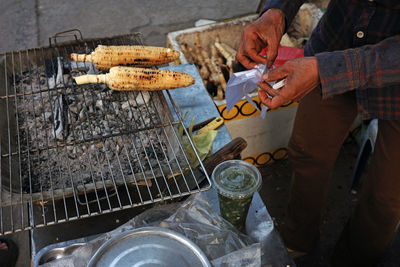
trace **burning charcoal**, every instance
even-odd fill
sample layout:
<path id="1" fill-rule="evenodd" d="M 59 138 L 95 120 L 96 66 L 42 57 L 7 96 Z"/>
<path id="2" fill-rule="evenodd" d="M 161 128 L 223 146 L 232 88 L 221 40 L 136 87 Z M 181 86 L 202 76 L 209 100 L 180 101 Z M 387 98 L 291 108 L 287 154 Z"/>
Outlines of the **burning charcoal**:
<path id="1" fill-rule="evenodd" d="M 119 103 L 115 102 L 112 103 L 114 109 L 117 110 L 119 109 Z"/>
<path id="2" fill-rule="evenodd" d="M 106 132 L 110 131 L 109 130 L 109 125 L 108 121 L 104 120 L 103 122 L 103 126 Z"/>
<path id="3" fill-rule="evenodd" d="M 82 109 L 79 114 L 79 119 L 81 122 L 85 120 L 86 120 L 87 116 L 86 115 L 86 110 L 84 109 Z"/>
<path id="4" fill-rule="evenodd" d="M 129 110 L 127 115 L 130 120 L 133 118 L 133 115 L 131 111 Z"/>
<path id="5" fill-rule="evenodd" d="M 111 121 L 114 120 L 115 116 L 112 114 L 106 114 L 106 119 Z"/>
<path id="6" fill-rule="evenodd" d="M 45 120 L 47 121 L 51 121 L 52 119 L 52 112 L 46 112 L 44 113 L 45 115 Z"/>
<path id="7" fill-rule="evenodd" d="M 122 168 L 125 174 L 129 171 L 131 175 L 142 171 L 139 164 L 143 164 L 148 169 L 157 163 L 155 155 L 163 156 L 162 149 L 157 147 L 159 140 L 155 137 L 156 131 L 142 131 L 157 118 L 157 114 L 152 105 L 143 106 L 151 101 L 152 93 L 144 92 L 121 93 L 108 90 L 106 85 L 100 84 L 87 87 L 70 86 L 70 71 L 64 65 L 63 59 L 55 57 L 46 61 L 46 66 L 40 66 L 27 72 L 25 77 L 16 77 L 16 87 L 17 93 L 31 93 L 18 100 L 18 110 L 23 116 L 18 117 L 22 147 L 22 151 L 39 151 L 33 154 L 30 163 L 33 191 L 48 190 L 51 186 L 49 182 L 41 182 L 50 176 L 63 178 L 71 176 L 68 180 L 52 181 L 55 189 L 66 187 L 73 182 L 81 185 L 98 181 L 103 177 L 106 181 L 112 174 L 116 180 L 121 179 L 121 174 L 118 170 Z M 23 162 L 24 183 L 30 180 L 27 174 L 28 164 Z M 57 145 L 66 145 L 57 150 L 52 148 Z M 53 90 L 47 91 L 49 85 L 53 89 L 62 88 L 62 90 Z M 30 190 L 29 184 L 24 186 L 24 190 Z M 46 146 L 51 147 L 49 155 Z M 94 139 L 105 137 L 101 141 Z M 84 69 L 80 74 L 87 74 Z M 110 139 L 109 135 L 117 135 Z M 149 159 L 145 158 L 145 150 Z M 128 131 L 135 132 L 132 136 Z M 89 172 L 93 167 L 93 173 Z"/>
<path id="8" fill-rule="evenodd" d="M 119 104 L 115 102 L 113 102 L 113 110 L 114 108 L 113 112 L 117 115 L 119 114 Z"/>
<path id="9" fill-rule="evenodd" d="M 103 110 L 103 101 L 101 100 L 97 100 L 95 106 L 99 108 L 101 110 Z"/>
<path id="10" fill-rule="evenodd" d="M 128 101 L 124 101 L 126 102 L 123 102 L 121 107 L 122 107 L 123 110 L 129 109 L 130 107 L 130 105 Z"/>
<path id="11" fill-rule="evenodd" d="M 102 133 L 102 129 L 101 131 L 100 127 L 96 126 L 95 129 L 95 130 L 94 134 L 99 135 L 103 134 Z"/>
<path id="12" fill-rule="evenodd" d="M 117 154 L 120 154 L 122 150 L 122 146 L 121 146 L 117 144 L 116 146 L 116 150 Z"/>
<path id="13" fill-rule="evenodd" d="M 67 105 L 74 105 L 76 102 L 76 96 L 69 94 L 65 94 L 65 97 Z"/>
<path id="14" fill-rule="evenodd" d="M 150 99 L 150 94 L 147 92 L 142 92 L 137 95 L 136 99 L 135 99 L 138 106 L 140 106 L 148 103 Z"/>
<path id="15" fill-rule="evenodd" d="M 74 147 L 72 146 L 66 146 L 67 149 L 69 153 L 73 153 L 74 149 Z"/>
<path id="16" fill-rule="evenodd" d="M 144 121 L 145 125 L 149 125 L 151 121 L 151 119 L 147 117 L 144 119 Z"/>
<path id="17" fill-rule="evenodd" d="M 90 99 L 86 99 L 86 104 L 85 102 L 86 106 L 90 106 L 89 107 L 93 105 L 94 102 L 93 99 L 89 98 Z"/>
<path id="18" fill-rule="evenodd" d="M 77 106 L 73 105 L 71 106 L 69 106 L 69 110 L 74 114 L 78 114 L 78 110 L 79 111 Z"/>
<path id="19" fill-rule="evenodd" d="M 88 152 L 93 152 L 97 150 L 95 145 L 93 143 L 90 147 L 90 151 Z"/>
<path id="20" fill-rule="evenodd" d="M 116 121 L 112 120 L 109 121 L 110 128 L 115 128 L 119 126 L 119 125 Z"/>
<path id="21" fill-rule="evenodd" d="M 74 141 L 74 137 L 71 135 L 69 135 L 66 140 L 67 143 L 72 143 Z"/>

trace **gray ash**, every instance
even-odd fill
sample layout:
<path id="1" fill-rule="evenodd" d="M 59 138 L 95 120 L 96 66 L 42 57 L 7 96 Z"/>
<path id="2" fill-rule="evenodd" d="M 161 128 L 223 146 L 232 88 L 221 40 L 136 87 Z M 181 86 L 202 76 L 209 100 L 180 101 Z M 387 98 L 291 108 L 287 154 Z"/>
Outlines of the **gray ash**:
<path id="1" fill-rule="evenodd" d="M 120 180 L 128 177 L 132 178 L 133 174 L 145 172 L 158 165 L 157 159 L 162 162 L 167 160 L 164 152 L 165 146 L 160 129 L 154 126 L 161 124 L 157 112 L 149 102 L 151 97 L 149 93 L 135 92 L 117 92 L 109 90 L 104 84 L 81 86 L 72 85 L 71 74 L 56 75 L 47 71 L 45 67 L 39 67 L 36 71 L 24 76 L 18 77 L 16 84 L 17 93 L 24 94 L 16 97 L 21 153 L 21 172 L 23 180 L 23 188 L 25 192 L 32 193 L 53 189 L 67 188 L 111 179 Z"/>

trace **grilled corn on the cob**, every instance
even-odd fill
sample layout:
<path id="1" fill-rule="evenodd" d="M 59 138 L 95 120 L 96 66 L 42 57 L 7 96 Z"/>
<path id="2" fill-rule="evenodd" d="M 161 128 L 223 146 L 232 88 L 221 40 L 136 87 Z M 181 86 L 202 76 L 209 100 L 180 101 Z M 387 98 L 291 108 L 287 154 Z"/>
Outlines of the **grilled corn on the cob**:
<path id="1" fill-rule="evenodd" d="M 112 67 L 121 65 L 125 66 L 129 65 L 140 66 L 151 66 L 164 64 L 173 61 L 181 55 L 178 51 L 168 48 L 148 46 L 109 46 L 99 45 L 90 55 L 71 53 L 71 59 L 78 62 L 84 61 L 93 63 L 98 70 L 107 70 Z"/>
<path id="2" fill-rule="evenodd" d="M 145 68 L 123 67 L 111 67 L 109 73 L 97 75 L 84 75 L 77 77 L 73 77 L 78 85 L 90 83 L 104 83 L 108 85 L 110 89 L 121 91 L 142 90 L 154 91 L 156 90 L 171 89 L 189 86 L 195 82 L 191 75 L 185 73 L 167 70 L 158 70 Z"/>

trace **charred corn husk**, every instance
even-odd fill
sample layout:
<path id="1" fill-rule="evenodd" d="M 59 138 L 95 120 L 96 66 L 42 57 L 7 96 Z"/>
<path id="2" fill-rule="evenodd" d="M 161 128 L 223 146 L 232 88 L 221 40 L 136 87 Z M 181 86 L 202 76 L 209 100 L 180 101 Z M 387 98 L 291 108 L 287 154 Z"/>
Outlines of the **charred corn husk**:
<path id="1" fill-rule="evenodd" d="M 78 62 L 82 62 L 84 61 L 93 63 L 98 70 L 107 70 L 114 66 L 125 66 L 129 65 L 140 66 L 152 66 L 159 65 L 171 62 L 179 58 L 180 54 L 178 51 L 168 48 L 148 46 L 109 46 L 99 45 L 90 55 L 71 53 L 71 59 Z"/>
<path id="2" fill-rule="evenodd" d="M 144 90 L 151 91 L 184 87 L 188 86 L 194 83 L 194 78 L 190 75 L 185 73 L 167 70 L 158 70 L 145 68 L 123 67 L 111 67 L 109 73 L 97 75 L 84 75 L 77 77 L 73 77 L 78 85 L 90 83 L 104 83 L 108 85 L 110 89 L 121 91 Z"/>

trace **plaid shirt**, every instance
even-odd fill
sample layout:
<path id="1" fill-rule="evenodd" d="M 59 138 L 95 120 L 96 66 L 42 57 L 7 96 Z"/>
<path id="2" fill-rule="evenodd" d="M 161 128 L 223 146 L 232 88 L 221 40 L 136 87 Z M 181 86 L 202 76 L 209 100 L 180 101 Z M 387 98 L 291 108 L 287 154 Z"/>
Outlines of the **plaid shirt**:
<path id="1" fill-rule="evenodd" d="M 321 85 L 322 98 L 325 99 L 332 96 L 354 90 L 356 91 L 357 107 L 361 119 L 370 119 L 375 118 L 391 120 L 400 120 L 400 1 L 390 0 L 331 0 L 326 12 L 317 25 L 305 47 L 305 56 L 317 56 Z M 269 0 L 264 8 L 264 12 L 271 7 L 281 9 L 286 16 L 286 25 L 290 25 L 299 8 L 304 1 L 298 0 Z"/>

